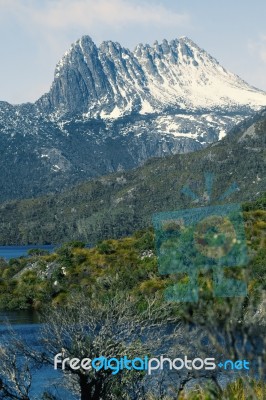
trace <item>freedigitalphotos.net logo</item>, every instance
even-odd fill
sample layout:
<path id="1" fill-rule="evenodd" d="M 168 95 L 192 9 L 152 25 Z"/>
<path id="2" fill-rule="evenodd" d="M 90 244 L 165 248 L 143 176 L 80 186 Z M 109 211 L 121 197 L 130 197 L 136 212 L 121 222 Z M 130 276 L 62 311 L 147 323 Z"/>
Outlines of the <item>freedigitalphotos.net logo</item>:
<path id="1" fill-rule="evenodd" d="M 248 260 L 243 217 L 241 208 L 241 204 L 225 204 L 227 205 L 211 206 L 158 213 L 153 216 L 153 223 L 155 230 L 159 270 L 160 274 L 170 274 L 181 275 L 183 279 L 165 290 L 165 297 L 167 301 L 197 302 L 199 297 L 198 276 L 200 270 L 212 269 L 213 275 L 213 288 L 215 297 L 227 297 L 246 296 L 247 288 L 245 281 L 225 277 L 225 268 L 235 268 L 245 266 Z M 207 173 L 205 177 L 206 196 L 209 202 L 211 201 L 214 178 L 213 174 Z M 195 200 L 199 198 L 189 187 L 184 187 L 182 192 Z M 234 183 L 218 200 L 223 200 L 238 188 Z"/>
<path id="2" fill-rule="evenodd" d="M 208 357 L 203 359 L 198 357 L 191 359 L 187 356 L 175 358 L 171 358 L 162 356 L 150 358 L 149 356 L 141 357 L 136 357 L 132 360 L 125 356 L 119 358 L 113 357 L 108 358 L 103 356 L 92 358 L 86 358 L 80 359 L 75 357 L 73 358 L 68 357 L 64 358 L 62 353 L 58 353 L 54 358 L 54 369 L 67 370 L 65 369 L 89 371 L 111 370 L 114 376 L 123 370 L 136 371 L 146 371 L 149 376 L 155 371 L 167 369 L 179 371 L 183 369 L 196 371 L 221 369 L 230 371 L 235 370 L 250 370 L 249 363 L 247 360 L 235 360 L 237 361 L 228 360 L 216 362 L 215 358 Z"/>

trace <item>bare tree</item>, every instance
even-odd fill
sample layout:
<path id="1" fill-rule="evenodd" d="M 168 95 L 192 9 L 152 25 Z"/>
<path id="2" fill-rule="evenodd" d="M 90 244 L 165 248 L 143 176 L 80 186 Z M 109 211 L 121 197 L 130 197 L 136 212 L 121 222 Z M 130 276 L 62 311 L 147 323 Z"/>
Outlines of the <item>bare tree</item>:
<path id="1" fill-rule="evenodd" d="M 30 358 L 24 354 L 20 354 L 16 346 L 17 339 L 15 342 L 12 339 L 13 335 L 11 330 L 9 330 L 10 335 L 9 338 L 8 343 L 3 341 L 0 346 L 0 398 L 10 400 L 30 400 L 30 391 L 32 380 L 32 375 L 31 370 L 32 366 Z"/>
<path id="2" fill-rule="evenodd" d="M 46 311 L 39 339 L 42 351 L 37 351 L 15 336 L 6 344 L 1 346 L 0 362 L 1 392 L 3 399 L 30 400 L 31 376 L 31 368 L 34 362 L 34 367 L 48 364 L 54 368 L 54 357 L 61 352 L 60 359 L 68 359 L 63 366 L 60 362 L 57 367 L 62 369 L 62 384 L 79 395 L 81 400 L 120 399 L 138 400 L 147 398 L 150 392 L 158 398 L 163 399 L 167 394 L 171 398 L 179 398 L 189 382 L 204 379 L 215 383 L 218 395 L 221 391 L 217 378 L 218 371 L 197 371 L 193 370 L 175 371 L 158 371 L 151 377 L 147 377 L 147 371 L 124 369 L 115 375 L 113 369 L 87 369 L 80 366 L 76 370 L 70 360 L 75 358 L 80 360 L 88 358 L 93 359 L 101 356 L 120 359 L 126 355 L 130 359 L 147 356 L 157 357 L 163 355 L 172 359 L 185 354 L 202 358 L 221 355 L 234 358 L 241 358 L 245 357 L 251 361 L 252 353 L 256 350 L 252 360 L 259 356 L 265 356 L 265 338 L 262 328 L 264 319 L 259 312 L 258 308 L 251 300 L 248 304 L 247 298 L 223 300 L 219 309 L 219 302 L 212 308 L 207 300 L 202 300 L 190 310 L 190 305 L 168 303 L 156 296 L 152 299 L 138 301 L 130 296 L 118 294 L 103 303 L 96 299 L 92 300 L 81 294 L 74 297 L 63 307 L 52 307 Z M 186 323 L 180 323 L 181 312 Z M 258 349 L 258 338 L 264 347 Z M 207 337 L 207 343 L 202 344 Z M 20 358 L 23 357 L 23 365 Z"/>
<path id="3" fill-rule="evenodd" d="M 57 367 L 63 369 L 69 385 L 74 385 L 74 390 L 79 392 L 81 400 L 119 399 L 144 399 L 146 391 L 144 380 L 147 371 L 122 369 L 115 375 L 113 369 L 86 369 L 81 366 L 77 369 L 73 367 L 70 360 L 75 358 L 80 360 L 88 358 L 92 359 L 102 356 L 108 359 L 114 357 L 118 359 L 126 355 L 128 359 L 140 358 L 149 355 L 158 354 L 160 348 L 173 346 L 174 341 L 178 340 L 182 335 L 175 308 L 157 298 L 140 302 L 128 296 L 118 294 L 104 303 L 95 300 L 89 299 L 81 295 L 72 298 L 70 302 L 64 307 L 53 307 L 46 311 L 46 317 L 41 331 L 40 342 L 43 350 L 39 352 L 25 345 L 21 340 L 17 340 L 16 350 L 39 365 L 47 363 L 54 367 L 54 357 L 60 353 L 59 358 L 68 359 L 64 364 L 59 363 Z"/>
<path id="4" fill-rule="evenodd" d="M 266 316 L 265 312 L 266 308 L 266 293 L 261 286 L 260 289 L 244 297 L 220 298 L 212 299 L 207 296 L 203 296 L 197 304 L 192 306 L 188 304 L 182 307 L 183 320 L 190 324 L 195 324 L 203 329 L 206 337 L 205 342 L 209 342 L 209 347 L 211 351 L 216 353 L 217 361 L 220 357 L 221 362 L 227 360 L 238 361 L 248 361 L 249 370 L 241 369 L 234 371 L 234 379 L 238 377 L 244 380 L 250 393 L 254 393 L 252 388 L 253 382 L 251 378 L 264 380 L 266 373 Z M 198 351 L 205 351 L 200 340 L 196 340 Z M 218 383 L 214 374 L 213 380 L 217 385 Z M 226 374 L 226 370 L 222 373 Z"/>

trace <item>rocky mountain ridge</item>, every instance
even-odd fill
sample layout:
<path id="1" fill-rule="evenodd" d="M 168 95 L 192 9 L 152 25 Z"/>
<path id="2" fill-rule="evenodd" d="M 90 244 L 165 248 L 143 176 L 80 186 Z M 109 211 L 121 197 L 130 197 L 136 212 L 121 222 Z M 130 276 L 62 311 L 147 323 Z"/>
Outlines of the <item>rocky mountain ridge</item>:
<path id="1" fill-rule="evenodd" d="M 266 93 L 250 86 L 240 78 L 225 69 L 211 56 L 186 37 L 170 41 L 164 40 L 160 45 L 157 40 L 153 46 L 141 44 L 137 46 L 133 52 L 112 41 L 105 41 L 98 48 L 89 36 L 84 36 L 74 43 L 56 66 L 54 81 L 49 92 L 38 101 L 37 105 L 40 109 L 53 114 L 56 118 L 69 114 L 80 114 L 88 118 L 116 118 L 133 113 L 145 114 L 160 113 L 174 107 L 177 110 L 210 110 L 214 108 L 224 108 L 228 111 L 235 111 L 242 107 L 258 107 L 266 104 Z"/>
<path id="2" fill-rule="evenodd" d="M 143 164 L 149 158 L 196 151 L 224 137 L 231 128 L 251 115 L 259 108 L 266 104 L 266 93 L 251 87 L 237 76 L 227 71 L 213 58 L 187 38 L 148 45 L 138 45 L 133 52 L 110 40 L 97 47 L 87 35 L 73 44 L 58 64 L 50 91 L 33 104 L 12 105 L 0 101 L 0 147 L 2 152 L 0 182 L 1 188 L 0 201 L 18 198 L 29 198 L 52 192 L 56 192 L 82 181 L 114 172 L 131 169 Z"/>

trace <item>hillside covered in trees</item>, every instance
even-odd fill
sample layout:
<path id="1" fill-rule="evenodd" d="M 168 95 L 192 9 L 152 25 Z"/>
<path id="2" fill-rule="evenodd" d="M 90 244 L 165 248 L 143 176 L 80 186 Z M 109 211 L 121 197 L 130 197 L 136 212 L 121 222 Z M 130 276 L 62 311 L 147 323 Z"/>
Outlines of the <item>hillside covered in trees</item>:
<path id="1" fill-rule="evenodd" d="M 134 171 L 118 173 L 79 185 L 59 194 L 32 199 L 3 203 L 0 207 L 0 241 L 1 245 L 16 244 L 32 244 L 61 243 L 72 240 L 80 240 L 93 245 L 99 240 L 128 236 L 137 230 L 145 228 L 151 225 L 152 214 L 161 211 L 170 211 L 200 206 L 207 203 L 216 204 L 240 202 L 254 200 L 262 195 L 266 187 L 266 112 L 264 111 L 237 127 L 224 139 L 201 151 L 152 160 Z M 211 200 L 207 197 L 204 177 L 210 172 L 214 176 Z M 198 195 L 198 199 L 190 199 L 184 193 L 184 189 L 187 185 Z M 231 185 L 239 188 L 227 198 L 221 201 L 221 198 Z"/>

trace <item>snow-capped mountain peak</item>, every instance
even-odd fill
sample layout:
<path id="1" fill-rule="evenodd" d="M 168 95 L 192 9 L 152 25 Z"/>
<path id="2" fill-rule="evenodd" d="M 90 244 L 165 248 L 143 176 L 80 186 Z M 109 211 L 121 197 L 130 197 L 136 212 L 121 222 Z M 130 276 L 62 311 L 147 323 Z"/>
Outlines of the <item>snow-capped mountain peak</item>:
<path id="1" fill-rule="evenodd" d="M 139 44 L 132 52 L 116 42 L 105 41 L 98 48 L 89 36 L 84 36 L 73 44 L 56 66 L 55 77 L 50 92 L 39 100 L 38 104 L 50 112 L 62 116 L 69 113 L 82 113 L 89 117 L 116 118 L 133 112 L 141 114 L 159 112 L 170 108 L 177 109 L 198 109 L 229 108 L 233 110 L 243 106 L 247 106 L 255 109 L 266 104 L 266 93 L 252 87 L 236 75 L 226 70 L 212 57 L 205 51 L 199 48 L 193 41 L 186 37 L 169 41 L 165 39 L 160 43 L 156 40 L 153 45 L 145 44 Z"/>
<path id="2" fill-rule="evenodd" d="M 115 42 L 107 41 L 97 46 L 89 36 L 84 36 L 71 46 L 56 66 L 54 79 L 50 91 L 33 104 L 29 103 L 15 106 L 0 101 L 0 139 L 3 150 L 0 179 L 3 199 L 32 196 L 51 191 L 58 190 L 83 180 L 113 172 L 134 168 L 149 158 L 198 150 L 224 137 L 234 125 L 253 114 L 254 110 L 266 104 L 266 93 L 250 86 L 239 77 L 223 68 L 216 60 L 186 37 L 169 41 L 165 39 L 152 45 L 140 44 L 132 51 Z"/>

